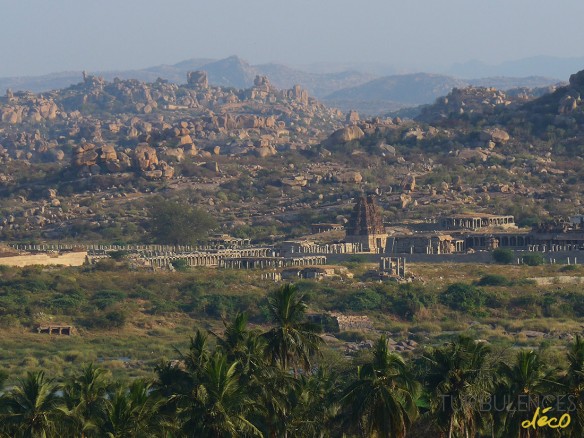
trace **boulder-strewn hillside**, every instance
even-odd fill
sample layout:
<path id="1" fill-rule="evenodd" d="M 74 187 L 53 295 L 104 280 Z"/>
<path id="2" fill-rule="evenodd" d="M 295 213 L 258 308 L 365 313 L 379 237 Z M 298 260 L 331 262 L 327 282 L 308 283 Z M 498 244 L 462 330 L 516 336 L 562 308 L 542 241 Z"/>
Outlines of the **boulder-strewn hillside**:
<path id="1" fill-rule="evenodd" d="M 0 99 L 0 117 L 6 126 L 0 133 L 5 160 L 24 158 L 32 162 L 62 161 L 69 151 L 73 149 L 73 163 L 84 173 L 101 173 L 112 169 L 125 170 L 129 167 L 128 155 L 134 155 L 133 148 L 137 145 L 155 144 L 159 153 L 172 157 L 172 161 L 180 161 L 185 156 L 195 156 L 207 149 L 224 154 L 246 154 L 273 155 L 279 146 L 292 144 L 299 135 L 306 145 L 340 122 L 342 114 L 328 109 L 313 99 L 299 85 L 287 90 L 276 89 L 265 76 L 256 76 L 252 87 L 242 90 L 210 86 L 206 72 L 189 72 L 187 84 L 181 86 L 161 80 L 149 84 L 135 80 L 116 80 L 108 82 L 99 77 L 85 75 L 83 83 L 43 95 L 8 91 L 6 97 Z M 156 151 L 149 151 L 152 165 L 157 164 Z M 124 164 L 110 165 L 112 161 L 120 161 Z M 150 165 L 140 166 L 140 170 L 145 171 Z"/>
<path id="2" fill-rule="evenodd" d="M 459 87 L 425 108 L 418 120 L 378 117 L 366 118 L 353 111 L 344 114 L 315 100 L 301 86 L 279 89 L 265 76 L 256 75 L 250 88 L 213 87 L 206 72 L 191 71 L 184 86 L 161 80 L 149 83 L 136 80 L 107 80 L 86 74 L 82 83 L 60 90 L 38 94 L 10 91 L 0 99 L 0 200 L 0 236 L 9 239 L 78 238 L 100 240 L 144 241 L 146 235 L 145 206 L 154 194 L 201 206 L 213 214 L 226 232 L 269 240 L 278 235 L 296 236 L 306 231 L 311 222 L 336 222 L 345 219 L 351 198 L 363 191 L 376 191 L 388 220 L 422 219 L 450 212 L 476 210 L 515 215 L 520 223 L 526 224 L 556 216 L 580 213 L 580 194 L 584 188 L 584 113 L 580 96 L 584 89 L 583 73 L 572 76 L 570 83 L 538 98 L 544 90 L 515 89 L 507 92 L 485 87 Z"/>

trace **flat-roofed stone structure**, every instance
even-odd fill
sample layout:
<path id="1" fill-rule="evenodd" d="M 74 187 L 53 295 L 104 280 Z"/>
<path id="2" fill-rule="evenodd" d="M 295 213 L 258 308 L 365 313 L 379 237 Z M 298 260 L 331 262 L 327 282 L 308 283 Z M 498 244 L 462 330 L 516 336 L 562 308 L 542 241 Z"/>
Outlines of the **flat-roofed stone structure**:
<path id="1" fill-rule="evenodd" d="M 512 228 L 517 228 L 513 216 L 487 214 L 485 213 L 462 213 L 443 217 L 438 221 L 441 228 L 446 230 L 465 229 L 475 230 L 483 228 L 493 227 Z"/>
<path id="2" fill-rule="evenodd" d="M 73 332 L 73 326 L 69 325 L 56 325 L 50 324 L 52 325 L 42 325 L 36 328 L 38 334 L 61 335 L 65 335 L 70 336 Z"/>

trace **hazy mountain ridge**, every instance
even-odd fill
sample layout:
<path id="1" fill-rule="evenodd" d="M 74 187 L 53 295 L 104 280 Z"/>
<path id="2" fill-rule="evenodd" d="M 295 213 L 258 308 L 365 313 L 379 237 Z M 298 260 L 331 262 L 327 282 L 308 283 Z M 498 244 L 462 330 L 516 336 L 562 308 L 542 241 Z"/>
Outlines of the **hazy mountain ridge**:
<path id="1" fill-rule="evenodd" d="M 467 82 L 447 76 L 434 74 L 420 73 L 415 74 L 397 75 L 379 78 L 359 86 L 340 90 L 327 96 L 326 99 L 334 100 L 338 99 L 371 100 L 385 100 L 389 101 L 400 102 L 405 105 L 416 105 L 429 102 L 440 96 L 448 93 L 452 88 L 468 86 Z"/>
<path id="2" fill-rule="evenodd" d="M 252 86 L 256 75 L 268 76 L 275 86 L 282 89 L 287 89 L 298 83 L 308 90 L 311 95 L 321 97 L 340 89 L 361 84 L 374 79 L 375 75 L 354 71 L 345 71 L 334 73 L 310 73 L 279 64 L 252 65 L 236 56 L 232 56 L 221 60 L 201 59 L 193 59 L 182 61 L 173 65 L 160 65 L 136 70 L 96 72 L 95 74 L 110 81 L 117 77 L 121 79 L 135 79 L 147 82 L 154 82 L 158 77 L 178 84 L 185 83 L 186 72 L 196 70 L 203 70 L 207 72 L 211 84 L 220 86 L 244 89 Z M 80 82 L 82 78 L 81 71 L 74 71 L 49 74 L 41 76 L 0 78 L 0 90 L 9 88 L 15 91 L 22 91 L 45 92 L 50 90 L 64 88 Z"/>
<path id="3" fill-rule="evenodd" d="M 344 65 L 350 70 L 332 71 L 321 68 L 319 72 L 303 70 L 276 63 L 253 65 L 236 56 L 219 60 L 196 58 L 182 61 L 173 65 L 160 65 L 142 69 L 98 72 L 96 74 L 109 81 L 117 77 L 121 79 L 136 79 L 147 82 L 154 82 L 158 77 L 179 84 L 184 83 L 187 71 L 200 70 L 207 71 L 210 83 L 216 85 L 238 88 L 246 88 L 252 86 L 256 75 L 268 76 L 272 84 L 281 89 L 287 89 L 296 84 L 302 85 L 310 94 L 344 110 L 356 109 L 369 114 L 391 111 L 408 106 L 432 103 L 437 97 L 447 94 L 453 87 L 462 87 L 470 85 L 487 86 L 503 89 L 522 87 L 540 87 L 556 84 L 558 80 L 535 76 L 530 76 L 523 78 L 499 77 L 466 80 L 446 75 L 424 73 L 396 75 L 377 77 L 378 69 L 371 73 L 358 71 L 355 64 Z M 81 71 L 55 73 L 41 76 L 0 78 L 0 89 L 27 90 L 35 92 L 42 92 L 66 87 L 81 82 Z M 362 68 L 369 68 L 365 63 Z"/>
<path id="4" fill-rule="evenodd" d="M 367 114 L 373 114 L 399 110 L 403 108 L 432 103 L 438 98 L 447 94 L 454 88 L 464 88 L 469 86 L 492 87 L 503 90 L 508 90 L 518 88 L 541 88 L 551 86 L 561 82 L 557 79 L 534 76 L 522 78 L 500 77 L 487 77 L 478 79 L 466 80 L 444 75 L 423 73 L 394 75 L 376 79 L 361 85 L 337 91 L 321 99 L 329 105 L 338 107 L 344 110 L 355 109 Z"/>
<path id="5" fill-rule="evenodd" d="M 573 57 L 565 58 L 550 56 L 536 56 L 515 60 L 511 60 L 494 65 L 490 65 L 477 60 L 473 60 L 462 63 L 456 63 L 444 73 L 466 78 L 470 78 L 482 76 L 507 76 L 516 77 L 529 76 L 535 74 L 542 76 L 561 78 L 563 81 L 567 80 L 571 73 L 581 70 L 584 65 L 584 57 Z"/>

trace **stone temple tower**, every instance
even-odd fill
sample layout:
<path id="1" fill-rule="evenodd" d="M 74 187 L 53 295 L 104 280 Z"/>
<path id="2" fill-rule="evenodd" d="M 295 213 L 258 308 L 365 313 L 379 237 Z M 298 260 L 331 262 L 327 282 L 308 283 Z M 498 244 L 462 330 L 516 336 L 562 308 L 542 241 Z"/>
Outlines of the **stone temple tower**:
<path id="1" fill-rule="evenodd" d="M 350 243 L 357 243 L 361 245 L 363 252 L 380 253 L 384 252 L 388 235 L 383 224 L 380 210 L 376 203 L 374 196 L 368 195 L 367 197 L 360 196 L 351 214 L 350 220 L 347 225 L 346 238 L 345 240 Z"/>

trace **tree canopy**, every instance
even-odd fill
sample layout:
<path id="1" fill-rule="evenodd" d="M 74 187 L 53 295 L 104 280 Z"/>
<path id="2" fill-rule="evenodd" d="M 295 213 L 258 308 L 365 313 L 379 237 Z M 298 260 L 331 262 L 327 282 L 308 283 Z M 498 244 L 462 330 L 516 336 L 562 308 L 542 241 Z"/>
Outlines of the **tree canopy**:
<path id="1" fill-rule="evenodd" d="M 209 231 L 216 226 L 216 221 L 210 214 L 194 206 L 173 200 L 167 200 L 158 198 L 148 204 L 149 224 L 149 231 L 153 239 L 159 243 L 180 245 L 191 245 L 206 237 Z"/>

